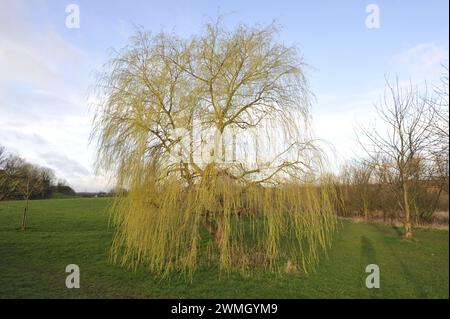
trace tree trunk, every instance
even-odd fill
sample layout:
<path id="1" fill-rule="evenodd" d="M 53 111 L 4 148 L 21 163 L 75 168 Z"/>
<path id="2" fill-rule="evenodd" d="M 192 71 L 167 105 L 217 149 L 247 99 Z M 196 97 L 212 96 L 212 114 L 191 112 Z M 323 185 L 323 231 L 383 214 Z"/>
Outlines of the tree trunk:
<path id="1" fill-rule="evenodd" d="M 22 222 L 22 230 L 25 231 L 26 229 L 27 214 L 28 208 L 28 196 L 26 199 L 26 204 L 23 211 Z"/>
<path id="2" fill-rule="evenodd" d="M 363 199 L 363 208 L 364 216 L 365 220 L 368 220 L 368 206 L 366 201 L 364 197 Z"/>
<path id="3" fill-rule="evenodd" d="M 226 157 L 226 146 L 225 142 L 226 142 L 224 134 L 224 130 L 222 130 L 220 131 L 221 137 L 221 157 L 222 163 L 225 163 L 227 158 Z"/>
<path id="4" fill-rule="evenodd" d="M 417 205 L 416 201 L 414 201 L 414 217 L 415 219 L 414 224 L 415 226 L 419 226 L 420 221 L 419 220 L 419 209 Z"/>
<path id="5" fill-rule="evenodd" d="M 407 182 L 403 179 L 402 186 L 403 195 L 404 213 L 404 232 L 405 230 L 404 237 L 407 239 L 411 239 L 412 237 L 411 215 L 411 214 L 409 202 L 409 198 Z"/>
<path id="6" fill-rule="evenodd" d="M 232 133 L 232 161 L 235 162 L 236 162 L 236 132 L 235 128 L 233 128 Z"/>
<path id="7" fill-rule="evenodd" d="M 217 245 L 218 245 L 220 240 L 220 236 L 221 218 L 216 218 L 216 222 L 215 225 L 212 221 L 212 217 L 210 212 L 206 212 L 206 217 L 204 223 L 204 225 L 208 232 L 212 241 Z"/>

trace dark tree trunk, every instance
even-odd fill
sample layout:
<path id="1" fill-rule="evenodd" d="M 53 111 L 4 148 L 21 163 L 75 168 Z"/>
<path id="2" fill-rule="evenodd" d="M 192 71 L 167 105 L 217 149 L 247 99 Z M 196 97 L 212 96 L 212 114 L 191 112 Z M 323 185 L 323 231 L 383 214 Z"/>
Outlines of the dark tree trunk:
<path id="1" fill-rule="evenodd" d="M 28 196 L 26 199 L 26 204 L 23 211 L 22 222 L 22 230 L 25 231 L 26 229 L 27 216 L 28 208 Z"/>

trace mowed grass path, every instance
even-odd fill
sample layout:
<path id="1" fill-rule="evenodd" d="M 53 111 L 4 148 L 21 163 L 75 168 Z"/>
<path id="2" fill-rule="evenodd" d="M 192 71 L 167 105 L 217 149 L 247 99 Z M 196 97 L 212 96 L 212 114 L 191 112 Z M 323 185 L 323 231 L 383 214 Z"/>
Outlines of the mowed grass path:
<path id="1" fill-rule="evenodd" d="M 266 273 L 259 273 L 249 277 L 243 277 L 238 274 L 220 275 L 215 268 L 202 268 L 196 272 L 192 282 L 187 282 L 179 277 L 161 281 L 155 278 L 144 269 L 133 271 L 108 263 L 108 253 L 113 231 L 108 225 L 108 216 L 106 209 L 109 199 L 104 198 L 92 199 L 77 198 L 31 201 L 29 216 L 29 229 L 25 232 L 18 230 L 23 202 L 0 202 L 0 298 L 243 298 L 449 298 L 449 244 L 448 231 L 416 229 L 414 241 L 402 240 L 399 229 L 378 224 L 343 222 L 326 259 L 322 258 L 316 272 L 308 275 L 287 275 L 280 277 Z M 365 285 L 365 266 L 371 263 L 379 264 L 381 272 L 381 289 L 367 289 Z M 73 263 L 79 265 L 81 272 L 81 289 L 67 289 L 65 285 L 65 266 Z"/>

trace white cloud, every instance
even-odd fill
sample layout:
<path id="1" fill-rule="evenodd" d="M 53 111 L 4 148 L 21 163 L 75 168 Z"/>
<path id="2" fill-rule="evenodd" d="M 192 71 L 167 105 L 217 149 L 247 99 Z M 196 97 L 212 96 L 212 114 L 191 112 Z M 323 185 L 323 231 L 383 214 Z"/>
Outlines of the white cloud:
<path id="1" fill-rule="evenodd" d="M 442 69 L 441 64 L 448 63 L 448 49 L 437 45 L 431 42 L 429 43 L 420 43 L 410 48 L 391 57 L 390 62 L 392 74 L 395 74 L 404 79 L 411 79 L 415 83 L 425 82 L 434 83 L 439 80 Z"/>

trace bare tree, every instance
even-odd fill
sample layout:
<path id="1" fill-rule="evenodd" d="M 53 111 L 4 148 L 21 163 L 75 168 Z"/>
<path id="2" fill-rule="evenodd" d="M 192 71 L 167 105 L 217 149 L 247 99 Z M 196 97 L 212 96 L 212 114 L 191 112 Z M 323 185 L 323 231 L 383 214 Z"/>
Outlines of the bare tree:
<path id="1" fill-rule="evenodd" d="M 346 204 L 346 208 L 352 215 L 357 214 L 362 214 L 367 219 L 369 216 L 372 209 L 373 194 L 371 194 L 372 188 L 371 182 L 373 178 L 373 167 L 366 161 L 356 161 L 356 160 L 347 164 L 343 167 L 340 175 L 340 179 L 344 188 L 345 188 L 344 197 Z"/>
<path id="2" fill-rule="evenodd" d="M 17 177 L 19 176 L 20 169 L 24 162 L 24 160 L 17 156 L 8 153 L 4 147 L 0 147 L 0 200 L 6 199 L 12 196 L 16 191 L 19 182 Z"/>
<path id="3" fill-rule="evenodd" d="M 5 161 L 7 156 L 6 149 L 5 147 L 0 145 L 0 167 L 2 167 Z"/>
<path id="4" fill-rule="evenodd" d="M 434 178 L 440 180 L 439 189 L 441 191 L 445 191 L 448 195 L 449 179 L 449 71 L 448 66 L 442 65 L 443 71 L 441 75 L 441 80 L 439 85 L 434 88 L 435 96 L 429 99 L 428 101 L 431 111 L 432 120 L 429 128 L 431 133 L 434 146 L 432 154 L 432 161 L 434 165 L 433 174 Z"/>
<path id="5" fill-rule="evenodd" d="M 34 165 L 27 163 L 23 163 L 20 168 L 15 178 L 17 182 L 17 190 L 25 201 L 25 205 L 23 210 L 21 227 L 24 232 L 27 226 L 27 215 L 29 208 L 29 199 L 34 195 L 42 193 L 42 188 L 44 184 L 44 175 L 42 170 L 38 167 Z"/>
<path id="6" fill-rule="evenodd" d="M 403 213 L 404 233 L 405 238 L 412 238 L 411 213 L 411 184 L 414 177 L 414 166 L 416 158 L 429 156 L 430 138 L 430 132 L 429 128 L 433 120 L 429 115 L 426 98 L 420 95 L 418 89 L 411 84 L 407 87 L 400 88 L 398 79 L 392 84 L 386 78 L 386 88 L 381 104 L 376 106 L 378 117 L 382 122 L 383 126 L 369 128 L 361 128 L 361 134 L 358 138 L 360 144 L 369 156 L 376 162 L 381 157 L 389 160 L 385 163 L 391 163 L 392 167 L 389 171 L 398 176 L 400 195 L 398 199 L 398 204 Z"/>
<path id="7" fill-rule="evenodd" d="M 7 159 L 7 155 L 5 147 L 4 147 L 0 145 L 0 200 L 2 200 L 5 196 L 6 192 L 5 187 L 6 189 L 6 181 L 7 183 L 6 177 L 5 166 Z"/>
<path id="8" fill-rule="evenodd" d="M 435 141 L 437 142 L 439 151 L 444 153 L 448 155 L 449 149 L 449 71 L 448 67 L 443 65 L 443 71 L 441 75 L 441 79 L 440 84 L 434 88 L 435 97 L 429 99 L 428 101 L 431 108 L 433 112 L 433 120 L 430 124 L 430 128 L 433 132 Z"/>

